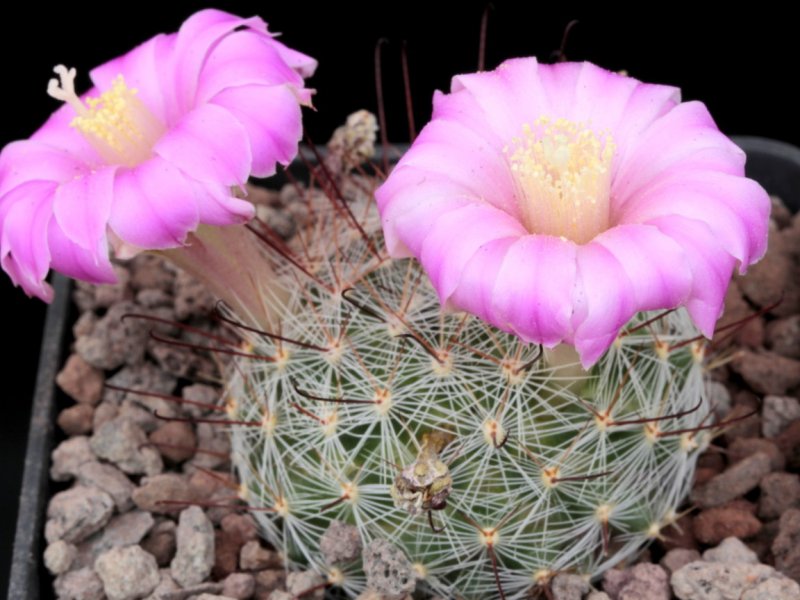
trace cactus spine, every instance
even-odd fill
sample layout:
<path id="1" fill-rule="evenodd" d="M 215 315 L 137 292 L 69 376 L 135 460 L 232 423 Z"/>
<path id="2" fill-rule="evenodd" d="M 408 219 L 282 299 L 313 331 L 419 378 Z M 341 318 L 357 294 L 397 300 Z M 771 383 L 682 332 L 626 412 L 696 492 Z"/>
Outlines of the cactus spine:
<path id="1" fill-rule="evenodd" d="M 367 586 L 360 564 L 328 565 L 319 549 L 320 538 L 333 519 L 356 525 L 364 543 L 384 537 L 407 554 L 422 585 L 443 596 L 518 598 L 561 571 L 594 576 L 636 552 L 677 518 L 676 510 L 689 489 L 697 456 L 708 440 L 709 407 L 704 395 L 702 342 L 683 343 L 697 334 L 684 312 L 637 316 L 597 365 L 588 374 L 469 315 L 442 311 L 436 294 L 415 261 L 385 258 L 376 209 L 367 194 L 349 206 L 351 214 L 318 194 L 309 194 L 310 225 L 298 234 L 291 249 L 282 248 L 275 267 L 284 290 L 282 316 L 270 336 L 251 334 L 252 351 L 268 359 L 239 361 L 229 392 L 231 417 L 246 423 L 233 428 L 234 458 L 246 503 L 265 510 L 255 513 L 266 537 L 293 563 L 309 565 L 354 596 Z"/>

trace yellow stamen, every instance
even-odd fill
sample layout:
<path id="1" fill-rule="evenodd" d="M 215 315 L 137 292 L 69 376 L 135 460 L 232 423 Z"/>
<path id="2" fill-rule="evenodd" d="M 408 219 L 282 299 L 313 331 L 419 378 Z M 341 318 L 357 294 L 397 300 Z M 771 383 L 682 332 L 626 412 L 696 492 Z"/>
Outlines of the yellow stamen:
<path id="1" fill-rule="evenodd" d="M 564 119 L 553 120 L 542 116 L 532 124 L 523 125 L 521 137 L 513 140 L 510 148 L 506 148 L 518 190 L 521 214 L 525 225 L 530 232 L 566 238 L 580 244 L 587 242 L 609 227 L 609 207 L 611 164 L 616 149 L 610 134 L 598 134 L 584 125 Z"/>
<path id="2" fill-rule="evenodd" d="M 128 88 L 121 74 L 113 81 L 111 89 L 104 92 L 97 98 L 87 98 L 85 105 L 76 93 L 74 85 L 77 70 L 58 65 L 53 69 L 60 79 L 50 79 L 48 86 L 49 95 L 72 106 L 76 114 L 70 125 L 77 129 L 107 163 L 128 166 L 136 166 L 151 156 L 152 147 L 164 132 L 165 128 L 138 97 L 136 89 Z"/>

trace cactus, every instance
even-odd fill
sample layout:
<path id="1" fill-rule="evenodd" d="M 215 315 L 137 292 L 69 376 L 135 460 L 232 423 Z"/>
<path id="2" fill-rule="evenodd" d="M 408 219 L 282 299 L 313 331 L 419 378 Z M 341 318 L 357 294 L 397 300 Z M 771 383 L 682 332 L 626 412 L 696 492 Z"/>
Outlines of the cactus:
<path id="1" fill-rule="evenodd" d="M 282 317 L 270 333 L 250 333 L 247 352 L 261 358 L 239 360 L 228 393 L 235 465 L 241 482 L 241 496 L 253 509 L 266 537 L 294 564 L 309 565 L 353 596 L 366 588 L 366 579 L 359 563 L 327 565 L 318 545 L 325 530 L 336 520 L 355 525 L 365 545 L 381 537 L 401 549 L 412 563 L 419 583 L 444 597 L 521 597 L 562 571 L 593 577 L 637 552 L 678 518 L 677 510 L 690 487 L 698 454 L 707 443 L 710 408 L 704 393 L 704 347 L 684 310 L 636 316 L 591 371 L 582 371 L 567 347 L 548 351 L 497 330 L 472 315 L 444 310 L 416 260 L 385 258 L 376 208 L 366 192 L 355 203 L 340 204 L 309 192 L 310 223 L 297 236 L 291 249 L 273 240 L 279 283 L 270 302 L 281 302 Z"/>

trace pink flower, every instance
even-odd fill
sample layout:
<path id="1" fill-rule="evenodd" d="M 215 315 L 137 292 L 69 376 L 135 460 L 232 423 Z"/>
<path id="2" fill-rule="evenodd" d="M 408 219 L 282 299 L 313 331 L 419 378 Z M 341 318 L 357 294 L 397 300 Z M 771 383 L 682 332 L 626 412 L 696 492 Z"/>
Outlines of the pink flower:
<path id="1" fill-rule="evenodd" d="M 60 82 L 52 79 L 48 92 L 66 103 L 28 140 L 9 143 L 0 154 L 0 261 L 14 282 L 28 293 L 49 301 L 53 292 L 44 280 L 50 267 L 76 278 L 97 282 L 115 281 L 108 254 L 109 242 L 121 257 L 143 250 L 180 247 L 188 234 L 201 224 L 224 225 L 247 222 L 254 213 L 251 203 L 234 197 L 233 188 L 243 186 L 250 175 L 262 177 L 275 173 L 276 163 L 288 164 L 295 155 L 302 130 L 300 104 L 310 104 L 311 91 L 304 88 L 303 78 L 312 75 L 317 62 L 277 42 L 259 17 L 245 19 L 217 10 L 204 10 L 190 17 L 175 34 L 161 34 L 89 73 L 94 87 L 79 99 L 72 86 L 76 71 L 57 66 Z"/>
<path id="2" fill-rule="evenodd" d="M 770 201 L 762 187 L 743 176 L 745 155 L 719 131 L 702 102 L 681 102 L 677 88 L 643 83 L 587 63 L 538 64 L 534 58 L 509 60 L 494 71 L 454 77 L 450 94 L 436 93 L 432 118 L 376 195 L 389 251 L 393 256 L 415 256 L 421 261 L 443 303 L 470 312 L 523 339 L 550 347 L 562 342 L 574 345 L 585 368 L 596 362 L 633 315 L 639 311 L 685 306 L 703 335 L 711 336 L 735 264 L 741 272 L 765 254 Z"/>

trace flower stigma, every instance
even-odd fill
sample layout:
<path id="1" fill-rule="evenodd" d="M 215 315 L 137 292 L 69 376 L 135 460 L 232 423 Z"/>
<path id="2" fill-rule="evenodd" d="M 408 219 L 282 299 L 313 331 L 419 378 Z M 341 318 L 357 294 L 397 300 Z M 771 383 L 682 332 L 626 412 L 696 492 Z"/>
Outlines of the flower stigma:
<path id="1" fill-rule="evenodd" d="M 98 97 L 87 97 L 85 103 L 77 95 L 74 85 L 76 69 L 67 69 L 63 64 L 53 68 L 59 79 L 50 79 L 47 92 L 50 96 L 71 106 L 77 112 L 70 125 L 79 131 L 105 162 L 132 167 L 143 162 L 151 156 L 152 148 L 166 129 L 137 96 L 138 90 L 127 86 L 122 75 L 118 75 L 113 81 L 111 89 L 104 92 Z"/>
<path id="2" fill-rule="evenodd" d="M 609 204 L 611 181 L 611 164 L 616 147 L 610 134 L 597 134 L 585 125 L 561 118 L 553 120 L 547 117 L 541 117 L 532 124 L 523 124 L 521 137 L 513 138 L 511 147 L 505 148 L 520 198 L 519 205 L 523 223 L 531 233 L 550 235 L 568 239 L 580 245 L 587 242 L 609 227 Z"/>

